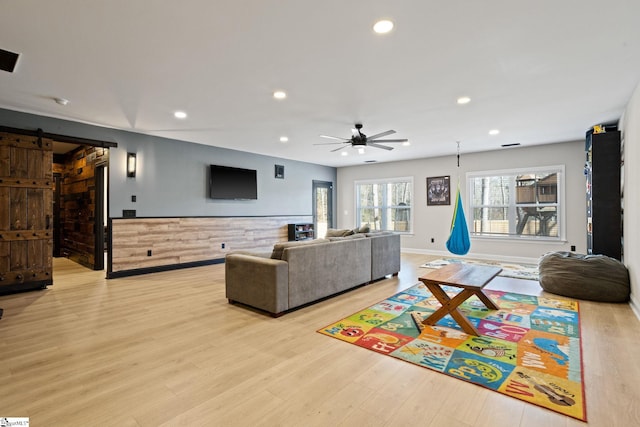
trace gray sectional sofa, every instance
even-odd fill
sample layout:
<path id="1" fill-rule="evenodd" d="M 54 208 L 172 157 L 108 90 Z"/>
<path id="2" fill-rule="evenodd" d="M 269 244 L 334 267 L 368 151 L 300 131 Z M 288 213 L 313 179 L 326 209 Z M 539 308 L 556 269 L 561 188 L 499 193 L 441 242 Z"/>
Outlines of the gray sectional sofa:
<path id="1" fill-rule="evenodd" d="M 230 253 L 225 258 L 225 274 L 226 296 L 230 303 L 241 303 L 267 312 L 275 316 L 282 314 L 287 311 L 370 282 L 391 274 L 397 275 L 400 270 L 400 235 L 392 233 L 380 232 L 378 233 L 359 233 L 348 236 L 275 244 L 272 254 L 255 254 L 244 252 Z"/>

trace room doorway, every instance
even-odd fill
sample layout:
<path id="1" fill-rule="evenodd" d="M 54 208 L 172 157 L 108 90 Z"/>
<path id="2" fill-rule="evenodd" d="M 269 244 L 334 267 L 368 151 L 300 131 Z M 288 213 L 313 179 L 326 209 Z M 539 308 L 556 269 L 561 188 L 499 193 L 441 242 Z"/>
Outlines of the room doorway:
<path id="1" fill-rule="evenodd" d="M 107 198 L 109 149 L 87 144 L 80 144 L 61 146 L 54 141 L 54 180 L 55 184 L 54 203 L 54 216 L 55 232 L 53 253 L 54 257 L 64 257 L 93 270 L 104 270 L 105 261 L 105 233 Z"/>
<path id="2" fill-rule="evenodd" d="M 317 238 L 321 238 L 325 237 L 328 228 L 333 228 L 333 182 L 319 181 L 313 180 L 313 216 L 314 228 L 316 232 L 315 237 Z"/>
<path id="3" fill-rule="evenodd" d="M 109 148 L 117 147 L 116 143 L 48 133 L 40 129 L 36 131 L 0 126 L 0 175 L 3 179 L 0 191 L 0 294 L 43 288 L 53 284 L 53 256 L 65 257 L 93 270 L 104 270 L 105 226 L 107 222 Z"/>

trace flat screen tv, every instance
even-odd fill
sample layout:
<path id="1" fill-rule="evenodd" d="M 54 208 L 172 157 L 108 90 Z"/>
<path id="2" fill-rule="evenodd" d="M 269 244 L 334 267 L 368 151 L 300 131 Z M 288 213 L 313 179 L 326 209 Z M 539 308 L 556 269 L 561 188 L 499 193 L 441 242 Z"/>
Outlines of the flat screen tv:
<path id="1" fill-rule="evenodd" d="M 257 200 L 257 175 L 256 170 L 245 169 L 218 165 L 210 165 L 210 196 L 212 199 L 225 200 Z"/>

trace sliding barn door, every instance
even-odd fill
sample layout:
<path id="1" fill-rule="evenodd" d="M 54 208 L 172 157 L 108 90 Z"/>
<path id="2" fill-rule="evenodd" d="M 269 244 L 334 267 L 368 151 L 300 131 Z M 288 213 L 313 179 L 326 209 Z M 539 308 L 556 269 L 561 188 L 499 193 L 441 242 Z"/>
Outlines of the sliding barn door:
<path id="1" fill-rule="evenodd" d="M 43 288 L 52 283 L 52 250 L 53 226 L 52 216 L 53 210 L 52 141 L 39 137 L 0 132 L 0 294 L 23 289 Z"/>

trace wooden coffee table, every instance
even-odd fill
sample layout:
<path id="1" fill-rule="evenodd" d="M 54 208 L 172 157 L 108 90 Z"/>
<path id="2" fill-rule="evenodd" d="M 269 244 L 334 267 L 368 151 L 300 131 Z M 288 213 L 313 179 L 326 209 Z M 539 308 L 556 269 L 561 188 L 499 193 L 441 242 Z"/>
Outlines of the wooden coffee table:
<path id="1" fill-rule="evenodd" d="M 447 314 L 451 315 L 467 334 L 479 336 L 478 331 L 462 313 L 458 307 L 471 296 L 476 295 L 488 309 L 498 310 L 499 308 L 482 290 L 502 269 L 498 267 L 454 263 L 450 264 L 419 278 L 443 306 L 423 320 L 422 324 L 433 326 Z M 462 288 L 460 292 L 451 299 L 441 287 L 445 285 Z"/>

